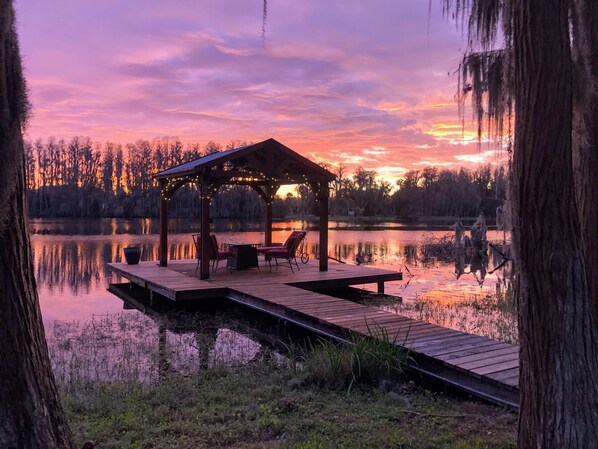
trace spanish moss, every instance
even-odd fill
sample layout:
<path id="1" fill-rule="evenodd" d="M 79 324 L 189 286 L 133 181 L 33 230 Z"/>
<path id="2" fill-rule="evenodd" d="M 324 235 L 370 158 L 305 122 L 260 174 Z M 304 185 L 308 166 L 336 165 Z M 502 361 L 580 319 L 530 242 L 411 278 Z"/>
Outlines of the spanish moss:
<path id="1" fill-rule="evenodd" d="M 267 0 L 263 0 L 263 4 L 262 23 L 262 45 L 265 49 L 266 43 L 266 28 L 267 20 L 268 6 L 268 2 Z"/>
<path id="2" fill-rule="evenodd" d="M 458 69 L 458 90 L 456 96 L 458 102 L 460 116 L 464 128 L 466 101 L 470 98 L 474 124 L 476 122 L 478 142 L 481 142 L 485 132 L 489 141 L 493 141 L 501 148 L 506 145 L 509 149 L 512 145 L 512 123 L 513 93 L 510 31 L 509 6 L 507 0 L 443 0 L 443 14 L 454 19 L 459 27 L 467 26 L 467 48 Z M 496 49 L 500 26 L 502 25 L 503 49 Z"/>

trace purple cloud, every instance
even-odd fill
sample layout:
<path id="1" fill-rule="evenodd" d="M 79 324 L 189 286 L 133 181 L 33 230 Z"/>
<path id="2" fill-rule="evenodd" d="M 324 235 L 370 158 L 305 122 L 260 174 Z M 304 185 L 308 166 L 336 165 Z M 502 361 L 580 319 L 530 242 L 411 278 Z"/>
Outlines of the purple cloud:
<path id="1" fill-rule="evenodd" d="M 281 0 L 269 3 L 266 46 L 261 45 L 261 0 L 182 0 L 172 3 L 157 0 L 54 0 L 18 0 L 17 7 L 21 44 L 33 107 L 33 116 L 28 133 L 32 137 L 87 135 L 98 141 L 109 140 L 125 143 L 142 138 L 178 136 L 185 141 L 227 141 L 236 137 L 254 141 L 273 136 L 307 155 L 335 163 L 343 157 L 350 169 L 359 164 L 381 172 L 398 173 L 427 160 L 472 164 L 481 150 L 466 141 L 456 149 L 461 133 L 453 97 L 456 80 L 447 74 L 455 69 L 464 40 L 453 24 L 441 19 L 441 5 L 434 5 L 428 17 L 428 4 L 420 0 L 363 2 L 358 0 L 302 1 Z M 383 153 L 366 152 L 375 148 L 385 149 Z"/>

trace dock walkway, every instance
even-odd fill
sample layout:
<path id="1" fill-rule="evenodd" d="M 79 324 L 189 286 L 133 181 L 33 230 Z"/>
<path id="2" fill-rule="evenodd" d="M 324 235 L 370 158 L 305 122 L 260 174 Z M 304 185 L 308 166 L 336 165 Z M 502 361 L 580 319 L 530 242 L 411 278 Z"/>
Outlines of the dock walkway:
<path id="1" fill-rule="evenodd" d="M 153 262 L 143 262 L 138 265 L 108 264 L 112 271 L 133 283 L 174 301 L 223 297 L 310 329 L 318 333 L 346 340 L 353 333 L 364 335 L 386 335 L 399 346 L 409 349 L 414 369 L 482 398 L 513 408 L 518 408 L 518 348 L 512 345 L 446 328 L 310 290 L 373 283 L 381 288 L 384 282 L 402 279 L 401 273 L 374 268 L 333 263 L 327 272 L 319 272 L 315 263 L 302 266 L 300 271 L 295 273 L 283 268 L 271 272 L 267 269 L 230 272 L 223 270 L 212 275 L 209 280 L 202 281 L 195 277 L 195 261 L 171 261 L 167 268 L 160 268 Z"/>

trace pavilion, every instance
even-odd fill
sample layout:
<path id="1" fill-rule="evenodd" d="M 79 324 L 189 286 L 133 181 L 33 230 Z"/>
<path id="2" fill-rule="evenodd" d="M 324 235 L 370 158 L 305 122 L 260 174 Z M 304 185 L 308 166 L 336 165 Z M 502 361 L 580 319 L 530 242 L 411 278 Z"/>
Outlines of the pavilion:
<path id="1" fill-rule="evenodd" d="M 199 186 L 201 199 L 201 221 L 200 226 L 201 244 L 200 267 L 201 279 L 209 279 L 209 250 L 208 246 L 210 229 L 210 200 L 222 185 L 242 185 L 249 186 L 257 192 L 266 204 L 265 223 L 265 246 L 272 245 L 272 204 L 278 190 L 282 185 L 297 184 L 306 184 L 314 193 L 319 205 L 319 271 L 328 271 L 328 214 L 329 182 L 335 179 L 335 175 L 272 138 L 264 141 L 233 149 L 211 154 L 157 173 L 153 178 L 158 179 L 161 191 L 159 265 L 163 267 L 167 267 L 168 249 L 168 202 L 179 188 L 192 181 Z"/>

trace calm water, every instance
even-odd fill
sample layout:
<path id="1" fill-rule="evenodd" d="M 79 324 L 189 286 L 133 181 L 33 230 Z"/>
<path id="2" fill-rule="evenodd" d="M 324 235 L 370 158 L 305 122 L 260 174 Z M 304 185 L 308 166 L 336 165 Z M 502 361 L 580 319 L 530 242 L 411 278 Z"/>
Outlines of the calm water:
<path id="1" fill-rule="evenodd" d="M 36 275 L 44 321 L 48 326 L 56 321 L 83 320 L 95 315 L 122 311 L 122 301 L 105 291 L 111 279 L 106 267 L 106 262 L 121 261 L 123 248 L 132 244 L 142 245 L 144 260 L 157 260 L 158 236 L 144 231 L 152 230 L 155 224 L 148 220 L 129 221 L 125 220 L 98 220 L 94 221 L 56 220 L 49 222 L 34 219 L 32 223 L 32 240 Z M 382 230 L 335 230 L 329 232 L 329 254 L 348 263 L 357 263 L 355 259 L 371 259 L 368 265 L 403 271 L 405 281 L 387 283 L 386 293 L 402 297 L 406 303 L 424 297 L 446 302 L 456 301 L 469 297 L 491 294 L 503 286 L 510 273 L 510 265 L 491 273 L 493 268 L 501 262 L 503 257 L 491 250 L 487 268 L 468 260 L 457 263 L 448 263 L 442 260 L 441 250 L 426 254 L 426 249 L 450 232 L 446 231 Z M 190 232 L 179 233 L 175 231 L 169 235 L 170 259 L 195 258 Z M 237 232 L 218 232 L 219 241 L 228 243 L 257 242 L 263 240 L 263 233 L 257 231 Z M 279 230 L 273 232 L 273 241 L 284 241 L 290 229 L 303 227 L 301 222 L 276 223 Z M 313 231 L 308 234 L 308 245 L 312 258 L 317 253 L 318 231 Z M 490 231 L 488 239 L 498 243 L 502 241 L 502 234 Z M 193 228 L 193 224 L 181 224 L 177 227 Z M 374 287 L 366 284 L 363 288 Z"/>
<path id="2" fill-rule="evenodd" d="M 160 321 L 148 317 L 135 310 L 124 310 L 122 301 L 105 290 L 109 283 L 121 281 L 107 273 L 106 262 L 121 261 L 124 247 L 134 244 L 143 246 L 143 260 L 157 260 L 158 235 L 154 234 L 156 223 L 150 220 L 33 220 L 31 224 L 35 269 L 43 318 L 55 361 L 62 360 L 63 367 L 73 363 L 60 359 L 68 356 L 73 344 L 80 344 L 79 351 L 88 351 L 110 341 L 112 349 L 103 349 L 93 357 L 110 359 L 131 358 L 131 347 L 149 342 L 166 341 L 180 352 L 170 357 L 179 364 L 208 362 L 202 358 L 199 341 L 205 341 L 196 333 L 175 332 L 159 325 Z M 455 328 L 507 340 L 496 327 L 495 318 L 476 308 L 459 306 L 492 297 L 503 290 L 510 275 L 510 263 L 493 272 L 503 259 L 497 252 L 490 251 L 489 261 L 464 260 L 454 263 L 443 261 L 441 240 L 449 231 L 402 230 L 368 230 L 343 228 L 343 224 L 332 223 L 329 235 L 329 254 L 348 263 L 368 259 L 368 265 L 403 271 L 404 281 L 386 283 L 386 293 L 402 298 L 374 305 Z M 223 357 L 246 362 L 259 354 L 262 344 L 248 332 L 234 330 L 234 323 L 225 320 L 218 325 L 202 326 L 213 330 L 209 335 L 212 357 Z M 195 258 L 191 234 L 196 231 L 196 223 L 182 220 L 171 224 L 169 238 L 171 259 Z M 264 238 L 258 224 L 230 223 L 230 231 L 222 231 L 229 225 L 215 224 L 219 241 L 228 243 L 259 242 Z M 301 222 L 275 223 L 273 241 L 284 241 L 290 229 L 310 226 Z M 308 232 L 308 247 L 312 258 L 318 251 L 318 231 Z M 153 364 L 151 356 L 135 361 L 135 371 Z M 497 243 L 502 242 L 503 235 L 490 232 L 488 238 Z M 375 291 L 375 285 L 357 286 Z M 111 377 L 104 372 L 100 377 Z"/>

